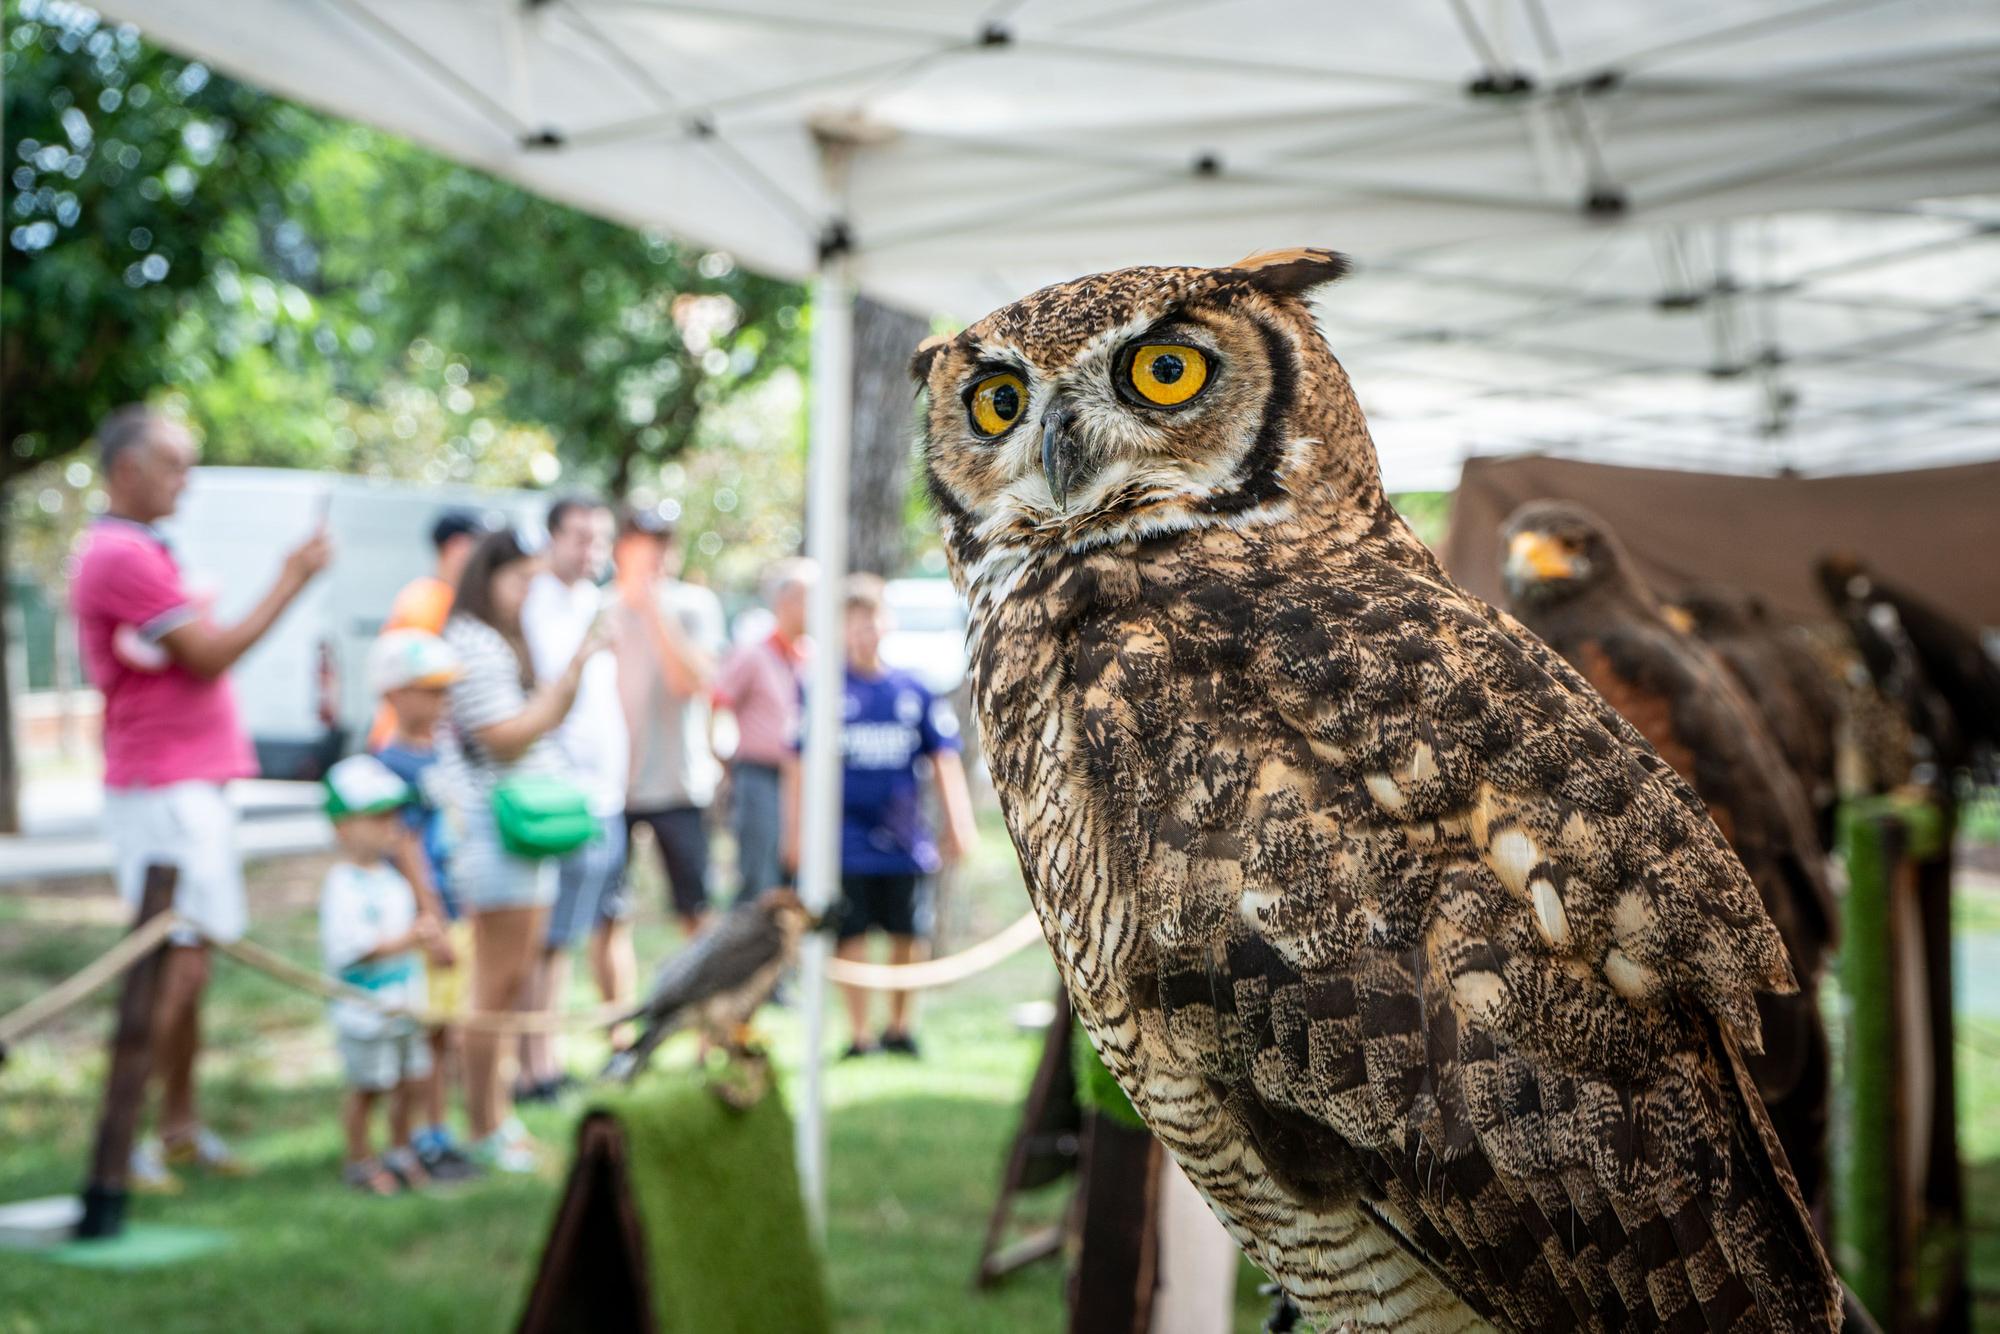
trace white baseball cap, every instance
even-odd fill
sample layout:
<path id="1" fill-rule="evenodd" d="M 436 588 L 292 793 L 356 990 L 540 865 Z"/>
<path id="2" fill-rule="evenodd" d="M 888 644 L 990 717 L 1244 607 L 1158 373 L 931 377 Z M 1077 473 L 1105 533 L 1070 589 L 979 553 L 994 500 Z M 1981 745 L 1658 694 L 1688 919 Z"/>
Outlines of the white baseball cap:
<path id="1" fill-rule="evenodd" d="M 457 678 L 460 667 L 455 651 L 437 635 L 418 629 L 399 629 L 382 634 L 371 647 L 368 660 L 368 673 L 371 689 L 378 695 L 409 686 L 445 686 Z"/>
<path id="2" fill-rule="evenodd" d="M 326 813 L 334 822 L 352 816 L 374 815 L 397 810 L 410 803 L 414 795 L 410 785 L 372 755 L 357 754 L 339 761 L 328 770 L 324 780 Z"/>

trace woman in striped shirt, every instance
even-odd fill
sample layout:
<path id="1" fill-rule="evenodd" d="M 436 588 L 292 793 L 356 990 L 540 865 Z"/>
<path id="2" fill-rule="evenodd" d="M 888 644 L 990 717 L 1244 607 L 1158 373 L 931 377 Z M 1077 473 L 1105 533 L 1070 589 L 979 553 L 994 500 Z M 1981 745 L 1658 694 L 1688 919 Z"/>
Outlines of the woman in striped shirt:
<path id="1" fill-rule="evenodd" d="M 606 645 L 594 627 L 560 677 L 538 686 L 521 629 L 520 609 L 541 562 L 513 531 L 501 530 L 484 537 L 466 564 L 443 636 L 460 658 L 460 673 L 450 689 L 449 720 L 439 750 L 459 808 L 461 835 L 453 855 L 453 878 L 473 928 L 472 1005 L 482 1011 L 518 1009 L 543 939 L 547 913 L 555 894 L 554 861 L 519 858 L 503 848 L 492 812 L 493 789 L 504 779 L 529 773 L 566 774 L 564 758 L 549 737 L 573 706 L 585 662 Z M 474 1158 L 500 1171 L 533 1171 L 534 1147 L 516 1118 L 500 1072 L 501 1039 L 494 1032 L 473 1030 L 463 1040 L 467 1102 Z"/>

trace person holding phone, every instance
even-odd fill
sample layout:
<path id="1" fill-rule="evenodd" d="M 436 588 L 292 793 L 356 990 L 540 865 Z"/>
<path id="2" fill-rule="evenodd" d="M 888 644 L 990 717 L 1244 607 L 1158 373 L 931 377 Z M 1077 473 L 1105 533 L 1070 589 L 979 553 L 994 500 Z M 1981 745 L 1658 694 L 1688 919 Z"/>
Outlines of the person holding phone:
<path id="1" fill-rule="evenodd" d="M 447 688 L 447 726 L 440 732 L 440 759 L 459 814 L 460 838 L 453 851 L 453 886 L 472 925 L 471 1005 L 475 1011 L 527 1010 L 556 883 L 554 854 L 525 854 L 510 847 L 495 798 L 525 782 L 571 781 L 572 773 L 554 736 L 576 703 L 586 670 L 605 645 L 596 632 L 586 634 L 555 678 L 539 682 L 523 631 L 522 610 L 543 561 L 530 544 L 510 529 L 484 537 L 466 563 L 443 639 L 459 660 L 459 673 Z M 536 1169 L 534 1145 L 512 1111 L 512 1098 L 502 1079 L 502 1038 L 489 1029 L 472 1029 L 464 1035 L 464 1075 L 472 1159 L 492 1171 L 527 1173 Z M 584 796 L 571 786 L 581 815 Z"/>
<path id="2" fill-rule="evenodd" d="M 575 704 L 553 737 L 600 825 L 600 837 L 559 860 L 557 895 L 548 919 L 543 952 L 532 986 L 533 1008 L 558 1011 L 568 990 L 571 950 L 587 942 L 588 960 L 600 995 L 606 1003 L 627 1003 L 635 992 L 637 965 L 629 927 L 631 908 L 625 889 L 628 738 L 619 692 L 618 665 L 612 652 L 600 652 L 585 665 Z M 539 680 L 559 679 L 580 646 L 595 634 L 602 642 L 605 595 L 599 584 L 610 564 L 613 533 L 612 513 L 601 499 L 584 493 L 558 498 L 548 510 L 543 567 L 532 582 L 521 614 L 522 632 Z M 563 1069 L 559 1034 L 548 1032 L 523 1035 L 517 1100 L 551 1101 L 575 1081 Z M 621 1030 L 612 1034 L 614 1045 L 629 1036 Z"/>
<path id="3" fill-rule="evenodd" d="M 170 935 L 155 1003 L 153 1077 L 160 1081 L 159 1139 L 136 1146 L 129 1176 L 133 1189 L 163 1193 L 179 1188 L 170 1166 L 185 1165 L 224 1174 L 241 1172 L 243 1164 L 197 1115 L 194 1070 L 201 1044 L 200 1009 L 210 973 L 208 940 L 234 940 L 245 931 L 247 909 L 228 783 L 257 774 L 252 744 L 240 720 L 228 673 L 330 562 L 333 551 L 322 522 L 285 556 L 269 592 L 238 621 L 222 625 L 188 589 L 171 550 L 154 525 L 173 514 L 197 456 L 196 443 L 184 425 L 142 404 L 113 411 L 96 430 L 100 475 L 109 505 L 85 536 L 70 594 L 87 674 L 103 696 L 104 812 L 120 894 L 136 907 L 149 865 L 177 868 L 174 910 L 191 925 Z"/>
<path id="4" fill-rule="evenodd" d="M 691 936 L 704 928 L 710 909 L 707 815 L 722 773 L 709 745 L 709 709 L 717 662 L 727 636 L 720 602 L 710 590 L 680 580 L 682 553 L 673 524 L 655 508 L 628 512 L 617 551 L 618 600 L 614 610 L 619 684 L 631 740 L 631 773 L 625 814 L 629 832 L 647 829 L 661 859 L 673 910 L 684 933 Z"/>

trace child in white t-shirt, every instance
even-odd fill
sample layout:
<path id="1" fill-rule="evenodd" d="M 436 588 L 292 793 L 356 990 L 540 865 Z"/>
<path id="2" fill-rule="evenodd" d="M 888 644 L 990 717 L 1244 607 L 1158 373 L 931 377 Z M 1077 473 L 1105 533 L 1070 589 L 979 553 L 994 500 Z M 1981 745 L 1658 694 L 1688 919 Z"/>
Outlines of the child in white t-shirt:
<path id="1" fill-rule="evenodd" d="M 408 834 L 399 812 L 413 798 L 409 786 L 376 758 L 359 754 L 335 764 L 326 777 L 326 811 L 334 826 L 341 859 L 326 873 L 320 905 L 320 934 L 324 966 L 337 980 L 367 992 L 376 1005 L 347 999 L 333 1001 L 329 1009 L 348 1087 L 341 1112 L 346 1141 L 345 1182 L 366 1194 L 389 1195 L 429 1180 L 410 1143 L 416 1105 L 431 1070 L 431 1056 L 423 1029 L 408 1012 L 421 1008 L 427 994 L 422 949 L 438 940 L 439 926 L 429 915 L 419 915 L 414 891 L 390 860 Z M 378 1159 L 371 1150 L 370 1125 L 376 1102 L 389 1093 L 391 1149 Z"/>

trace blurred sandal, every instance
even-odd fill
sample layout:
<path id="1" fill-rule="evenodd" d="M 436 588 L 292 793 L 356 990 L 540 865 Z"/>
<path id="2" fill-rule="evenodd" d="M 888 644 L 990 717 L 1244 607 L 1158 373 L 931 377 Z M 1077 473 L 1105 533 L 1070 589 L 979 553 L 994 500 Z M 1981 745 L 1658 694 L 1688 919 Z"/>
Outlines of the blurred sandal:
<path id="1" fill-rule="evenodd" d="M 406 1146 L 390 1149 L 382 1158 L 382 1166 L 393 1175 L 404 1189 L 413 1190 L 421 1189 L 431 1183 L 431 1177 L 415 1150 Z"/>
<path id="2" fill-rule="evenodd" d="M 377 1197 L 389 1197 L 397 1194 L 404 1188 L 397 1176 L 378 1159 L 371 1158 L 363 1161 L 347 1163 L 343 1169 L 343 1180 L 346 1185 L 361 1193 Z"/>

